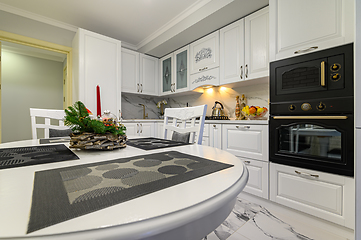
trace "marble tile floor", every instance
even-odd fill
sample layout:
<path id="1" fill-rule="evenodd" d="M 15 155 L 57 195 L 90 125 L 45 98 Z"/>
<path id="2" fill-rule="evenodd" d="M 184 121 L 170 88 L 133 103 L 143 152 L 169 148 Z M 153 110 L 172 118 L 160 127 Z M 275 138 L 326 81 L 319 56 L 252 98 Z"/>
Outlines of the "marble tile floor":
<path id="1" fill-rule="evenodd" d="M 267 209 L 257 204 L 252 203 L 238 197 L 236 204 L 228 218 L 214 231 L 201 240 L 282 240 L 346 240 L 347 238 L 339 236 L 303 222 L 300 222 L 296 219 L 273 211 L 271 212 Z"/>

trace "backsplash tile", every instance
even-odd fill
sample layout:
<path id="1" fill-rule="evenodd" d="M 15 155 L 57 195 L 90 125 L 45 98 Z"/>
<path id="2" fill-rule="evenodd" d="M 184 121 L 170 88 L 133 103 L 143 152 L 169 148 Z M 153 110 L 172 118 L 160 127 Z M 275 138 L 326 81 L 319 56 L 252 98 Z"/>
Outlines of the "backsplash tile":
<path id="1" fill-rule="evenodd" d="M 192 93 L 187 95 L 179 96 L 175 95 L 175 96 L 158 97 L 141 95 L 134 94 L 122 93 L 122 111 L 123 119 L 137 119 L 142 118 L 142 106 L 138 105 L 143 103 L 146 107 L 146 111 L 149 119 L 160 119 L 159 110 L 156 106 L 157 102 L 164 99 L 169 103 L 164 107 L 186 107 L 188 102 L 188 106 L 195 106 L 205 104 L 207 104 L 207 115 L 211 115 L 215 100 L 220 102 L 224 105 L 225 114 L 231 118 L 235 118 L 236 96 L 242 96 L 243 93 L 247 99 L 247 105 L 251 106 L 251 105 L 263 107 L 268 107 L 269 97 L 269 88 L 268 84 L 261 84 L 255 85 L 234 88 L 214 87 L 210 89 L 206 89 L 203 93 Z"/>

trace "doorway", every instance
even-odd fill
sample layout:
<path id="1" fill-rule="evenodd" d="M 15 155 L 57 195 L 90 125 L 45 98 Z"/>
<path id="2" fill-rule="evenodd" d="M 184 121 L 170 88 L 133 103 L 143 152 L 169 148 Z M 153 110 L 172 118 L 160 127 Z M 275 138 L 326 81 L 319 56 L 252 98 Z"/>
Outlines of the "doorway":
<path id="1" fill-rule="evenodd" d="M 0 42 L 2 42 L 2 69 L 3 83 L 0 77 L 0 93 L 1 101 L 0 114 L 1 124 L 3 131 L 0 130 L 0 136 L 3 136 L 2 142 L 31 139 L 31 129 L 29 111 L 29 107 L 42 108 L 63 109 L 72 104 L 71 57 L 71 48 L 1 31 L 0 32 Z M 19 70 L 20 66 L 24 66 L 25 63 L 25 69 Z M 38 73 L 43 68 L 44 73 Z M 5 64 L 6 59 L 10 60 Z M 26 62 L 30 63 L 27 66 Z M 13 74 L 8 73 L 13 72 Z"/>

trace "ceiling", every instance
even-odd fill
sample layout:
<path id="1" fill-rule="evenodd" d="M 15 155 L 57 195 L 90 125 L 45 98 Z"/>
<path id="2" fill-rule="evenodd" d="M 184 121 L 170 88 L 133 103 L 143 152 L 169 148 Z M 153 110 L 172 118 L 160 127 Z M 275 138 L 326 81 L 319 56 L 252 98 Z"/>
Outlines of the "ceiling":
<path id="1" fill-rule="evenodd" d="M 0 0 L 0 9 L 8 12 L 63 28 L 75 32 L 78 27 L 102 34 L 122 41 L 123 46 L 157 57 L 161 57 L 222 27 L 261 8 L 268 5 L 268 0 L 63 0 L 59 1 L 41 0 Z"/>

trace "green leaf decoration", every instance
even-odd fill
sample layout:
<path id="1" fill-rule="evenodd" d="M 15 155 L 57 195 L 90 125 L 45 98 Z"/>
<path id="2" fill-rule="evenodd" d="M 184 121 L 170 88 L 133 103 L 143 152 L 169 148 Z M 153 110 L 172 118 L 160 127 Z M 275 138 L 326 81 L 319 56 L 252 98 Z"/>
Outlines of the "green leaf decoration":
<path id="1" fill-rule="evenodd" d="M 112 133 L 116 135 L 125 135 L 125 131 L 126 129 L 124 125 L 119 126 L 114 124 L 110 126 L 105 126 L 101 120 L 93 119 L 90 118 L 88 111 L 84 104 L 80 101 L 77 101 L 73 106 L 69 106 L 68 109 L 65 109 L 65 113 L 66 115 L 64 120 L 64 124 L 72 129 L 73 132 L 77 133 L 81 133 L 86 132 L 103 134 L 108 133 Z"/>

